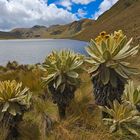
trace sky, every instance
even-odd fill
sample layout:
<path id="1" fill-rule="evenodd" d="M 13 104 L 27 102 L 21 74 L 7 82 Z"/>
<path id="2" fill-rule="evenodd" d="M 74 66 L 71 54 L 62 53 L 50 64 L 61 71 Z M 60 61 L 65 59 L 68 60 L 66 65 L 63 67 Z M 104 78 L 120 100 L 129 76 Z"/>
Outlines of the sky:
<path id="1" fill-rule="evenodd" d="M 113 6 L 118 0 L 0 0 L 0 30 L 7 31 L 16 28 L 24 28 L 22 27 L 28 28 L 37 25 L 49 26 L 59 24 L 65 24 L 78 20 L 85 18 L 95 19 L 96 20 L 102 14 Z"/>

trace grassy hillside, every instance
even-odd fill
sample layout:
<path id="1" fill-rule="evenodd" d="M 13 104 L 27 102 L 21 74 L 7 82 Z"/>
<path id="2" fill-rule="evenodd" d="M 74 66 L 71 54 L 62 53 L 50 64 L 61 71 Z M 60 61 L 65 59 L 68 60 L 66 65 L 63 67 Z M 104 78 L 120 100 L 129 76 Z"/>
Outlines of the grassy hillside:
<path id="1" fill-rule="evenodd" d="M 110 32 L 114 32 L 112 31 L 120 29 L 124 30 L 128 37 L 134 37 L 136 43 L 140 42 L 140 11 L 140 0 L 119 0 L 110 10 L 106 12 L 102 15 L 99 18 L 94 24 L 94 26 L 90 27 L 88 27 L 83 31 L 74 37 L 74 38 L 89 41 L 91 37 L 92 38 L 96 37 L 98 33 L 104 30 L 110 33 Z"/>
<path id="2" fill-rule="evenodd" d="M 23 85 L 29 87 L 32 93 L 33 99 L 33 107 L 29 111 L 25 113 L 22 122 L 19 124 L 18 129 L 20 133 L 20 136 L 18 140 L 75 140 L 130 140 L 138 140 L 140 139 L 128 133 L 124 134 L 122 138 L 119 133 L 112 134 L 108 132 L 108 127 L 104 125 L 101 116 L 101 111 L 98 107 L 94 102 L 92 84 L 89 76 L 87 73 L 83 73 L 81 76 L 83 83 L 80 88 L 77 89 L 75 96 L 75 98 L 70 105 L 67 111 L 67 119 L 63 121 L 59 121 L 57 106 L 51 101 L 50 95 L 41 85 L 41 77 L 42 73 L 36 66 L 32 67 L 20 65 L 15 70 L 8 67 L 0 67 L 0 80 L 11 80 L 15 79 L 19 82 L 23 82 Z M 46 126 L 46 120 L 42 117 L 45 112 L 48 116 L 48 117 L 52 119 L 53 124 L 52 126 L 49 122 Z M 7 131 L 0 126 L 0 138 L 3 138 Z M 4 140 L 6 139 L 1 139 Z"/>
<path id="3" fill-rule="evenodd" d="M 17 65 L 16 67 L 12 67 L 7 65 L 7 67 L 0 67 L 0 81 L 8 80 L 12 80 L 14 79 L 19 82 L 23 82 L 23 85 L 29 87 L 32 94 L 32 101 L 33 105 L 30 110 L 25 113 L 23 119 L 18 126 L 18 130 L 20 134 L 19 138 L 16 140 L 139 140 L 139 138 L 134 135 L 130 135 L 130 133 L 126 131 L 122 136 L 118 133 L 109 133 L 109 129 L 103 122 L 101 116 L 101 111 L 95 103 L 93 93 L 93 86 L 90 79 L 89 75 L 85 72 L 81 74 L 82 82 L 81 86 L 77 89 L 75 95 L 75 99 L 71 103 L 67 111 L 67 119 L 60 121 L 59 118 L 57 106 L 54 104 L 50 95 L 42 86 L 41 81 L 42 73 L 37 66 L 29 66 Z M 6 129 L 0 126 L 0 140 L 6 140 L 2 139 L 7 132 Z M 136 84 L 140 84 L 140 77 L 137 76 L 138 79 L 134 78 Z M 42 115 L 47 114 L 48 120 Z M 48 121 L 51 117 L 52 124 Z M 140 132 L 139 128 L 135 129 Z"/>

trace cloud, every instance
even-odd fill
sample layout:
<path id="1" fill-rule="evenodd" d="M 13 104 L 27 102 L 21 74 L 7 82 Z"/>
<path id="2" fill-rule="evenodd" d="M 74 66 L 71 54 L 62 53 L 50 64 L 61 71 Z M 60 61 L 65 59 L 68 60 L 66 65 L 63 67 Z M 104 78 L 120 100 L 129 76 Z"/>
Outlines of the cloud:
<path id="1" fill-rule="evenodd" d="M 80 18 L 84 18 L 87 14 L 88 13 L 84 10 L 80 8 L 79 10 L 78 8 L 77 16 Z"/>
<path id="2" fill-rule="evenodd" d="M 71 10 L 72 5 L 73 3 L 78 4 L 86 5 L 94 1 L 97 1 L 95 0 L 60 0 L 57 2 L 55 3 L 64 7 L 69 10 Z"/>
<path id="3" fill-rule="evenodd" d="M 61 0 L 59 3 L 58 1 L 58 5 L 60 5 L 64 7 L 66 7 L 66 9 L 71 10 L 72 2 L 69 0 Z"/>
<path id="4" fill-rule="evenodd" d="M 49 26 L 53 24 L 63 24 L 71 22 L 75 20 L 77 20 L 77 18 L 75 14 L 73 14 L 67 10 L 63 9 L 64 8 L 59 8 L 54 4 L 47 5 L 47 4 L 48 3 L 43 0 L 7 0 L 0 0 L 0 30 L 8 30 L 13 28 L 22 27 L 30 27 L 36 25 L 42 25 Z"/>
<path id="5" fill-rule="evenodd" d="M 72 0 L 73 3 L 80 4 L 84 4 L 85 5 L 90 3 L 94 1 L 97 1 L 95 0 Z"/>
<path id="6" fill-rule="evenodd" d="M 96 19 L 106 11 L 112 7 L 118 0 L 102 0 L 104 1 L 100 4 L 99 9 L 96 13 L 95 11 L 95 14 L 93 16 L 94 19 Z"/>

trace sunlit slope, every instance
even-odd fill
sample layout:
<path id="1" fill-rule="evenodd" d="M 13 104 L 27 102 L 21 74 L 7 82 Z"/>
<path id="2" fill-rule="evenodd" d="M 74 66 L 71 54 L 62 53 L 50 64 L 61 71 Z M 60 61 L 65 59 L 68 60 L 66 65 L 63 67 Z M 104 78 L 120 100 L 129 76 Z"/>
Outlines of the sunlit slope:
<path id="1" fill-rule="evenodd" d="M 119 0 L 112 8 L 99 17 L 97 21 L 93 24 L 95 25 L 91 27 L 88 27 L 81 32 L 75 36 L 73 37 L 76 39 L 84 40 L 89 41 L 91 37 L 92 38 L 96 37 L 98 34 L 100 32 L 104 30 L 110 33 L 114 31 L 115 30 L 121 29 L 124 30 L 124 31 L 128 37 L 132 37 L 133 36 L 136 43 L 140 42 L 140 0 Z"/>

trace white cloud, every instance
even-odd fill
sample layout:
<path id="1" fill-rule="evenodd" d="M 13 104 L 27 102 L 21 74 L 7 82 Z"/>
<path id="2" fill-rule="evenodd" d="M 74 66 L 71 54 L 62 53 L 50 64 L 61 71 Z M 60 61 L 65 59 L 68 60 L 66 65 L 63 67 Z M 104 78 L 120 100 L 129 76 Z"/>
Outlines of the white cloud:
<path id="1" fill-rule="evenodd" d="M 86 11 L 82 9 L 78 9 L 77 15 L 78 17 L 83 18 L 87 15 L 87 12 Z"/>
<path id="2" fill-rule="evenodd" d="M 67 8 L 69 10 L 71 10 L 72 2 L 69 0 L 62 0 L 57 4 Z"/>
<path id="3" fill-rule="evenodd" d="M 85 4 L 85 5 L 90 3 L 94 1 L 97 1 L 95 0 L 72 0 L 73 3 L 80 4 Z"/>
<path id="4" fill-rule="evenodd" d="M 67 8 L 68 10 L 72 10 L 71 9 L 73 3 L 78 4 L 86 5 L 94 1 L 97 1 L 95 0 L 60 0 L 57 2 L 55 3 L 57 4 Z"/>
<path id="5" fill-rule="evenodd" d="M 63 24 L 68 23 L 77 19 L 76 15 L 75 15 L 68 11 L 62 8 L 58 8 L 55 4 L 46 5 L 48 4 L 43 0 L 8 0 L 10 1 L 4 0 L 0 0 L 0 30 L 6 30 L 18 27 L 30 27 L 36 25 L 43 25 L 48 26 L 54 24 Z"/>
<path id="6" fill-rule="evenodd" d="M 104 1 L 100 4 L 99 9 L 96 13 L 95 11 L 95 14 L 93 16 L 94 19 L 96 19 L 102 14 L 113 6 L 118 0 L 102 0 Z"/>

